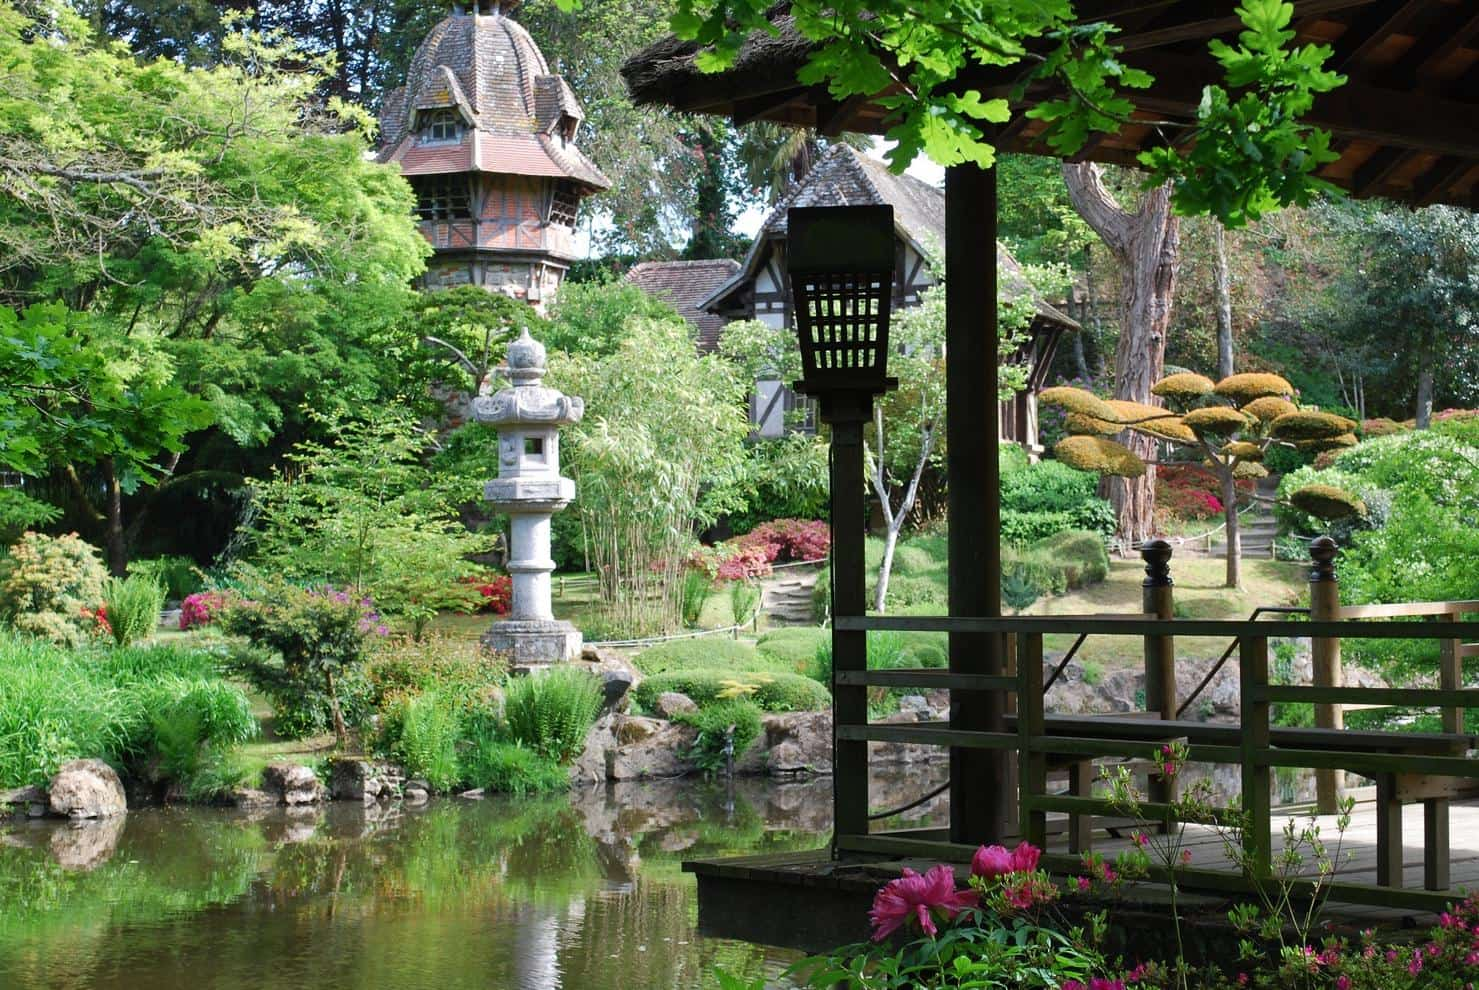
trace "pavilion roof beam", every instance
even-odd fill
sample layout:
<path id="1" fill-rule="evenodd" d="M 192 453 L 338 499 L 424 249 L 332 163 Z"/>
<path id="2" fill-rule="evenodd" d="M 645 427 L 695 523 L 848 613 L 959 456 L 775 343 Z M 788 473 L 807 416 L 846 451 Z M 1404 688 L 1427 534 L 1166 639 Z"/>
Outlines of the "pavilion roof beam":
<path id="1" fill-rule="evenodd" d="M 1412 70 L 1417 82 L 1424 90 L 1439 90 L 1445 82 L 1437 74 L 1441 67 L 1455 52 L 1470 45 L 1479 35 L 1479 12 L 1474 12 L 1467 21 L 1442 35 L 1439 39 L 1442 43 L 1434 47 L 1422 45 L 1421 38 L 1414 48 L 1423 48 L 1427 57 Z"/>
<path id="2" fill-rule="evenodd" d="M 826 137 L 837 137 L 855 120 L 859 113 L 870 101 L 870 97 L 864 94 L 854 94 L 841 101 L 837 101 L 829 97 L 826 105 L 818 105 L 816 130 Z"/>
<path id="3" fill-rule="evenodd" d="M 1380 192 L 1380 188 L 1409 160 L 1411 153 L 1403 148 L 1388 146 L 1379 149 L 1357 168 L 1353 178 L 1351 193 L 1358 198 L 1374 195 Z"/>
<path id="4" fill-rule="evenodd" d="M 1390 35 L 1408 27 L 1433 4 L 1434 0 L 1379 0 L 1349 22 L 1349 27 L 1332 43 L 1333 55 L 1327 65 L 1339 71 L 1344 71 L 1364 60 Z"/>
<path id="5" fill-rule="evenodd" d="M 1104 3 L 1102 17 L 1082 16 L 1087 21 L 1111 17 L 1123 29 L 1112 41 L 1129 52 L 1166 46 L 1186 41 L 1201 40 L 1242 30 L 1242 21 L 1234 12 L 1207 17 L 1209 4 L 1197 0 L 1193 2 L 1167 3 L 1160 6 L 1168 13 L 1174 12 L 1169 8 L 1178 8 L 1190 15 L 1185 21 L 1157 26 L 1154 22 L 1142 30 L 1126 27 L 1120 20 L 1120 14 L 1113 3 Z M 1349 9 L 1369 6 L 1377 0 L 1295 0 L 1295 18 L 1329 14 Z"/>
<path id="6" fill-rule="evenodd" d="M 808 87 L 797 86 L 788 89 L 734 101 L 731 119 L 735 125 L 740 126 L 753 122 L 775 111 L 808 92 Z"/>
<path id="7" fill-rule="evenodd" d="M 1427 99 L 1420 110 L 1414 107 L 1411 93 L 1353 82 L 1320 96 L 1304 119 L 1308 125 L 1329 129 L 1334 135 L 1432 153 L 1453 155 L 1479 161 L 1479 104 L 1436 98 Z M 1141 110 L 1192 119 L 1204 86 L 1217 81 L 1205 60 L 1159 52 L 1146 52 L 1126 60 L 1149 71 L 1157 78 L 1156 89 L 1135 96 Z"/>
<path id="8" fill-rule="evenodd" d="M 1417 206 L 1429 206 L 1443 201 L 1451 189 L 1477 164 L 1473 161 L 1450 157 L 1445 157 L 1436 162 L 1428 171 L 1413 181 L 1413 198 Z"/>

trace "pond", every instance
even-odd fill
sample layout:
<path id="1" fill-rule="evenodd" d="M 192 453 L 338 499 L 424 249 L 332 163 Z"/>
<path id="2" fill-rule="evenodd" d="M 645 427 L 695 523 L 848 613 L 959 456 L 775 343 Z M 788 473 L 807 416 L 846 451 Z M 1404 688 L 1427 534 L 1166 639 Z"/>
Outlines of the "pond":
<path id="1" fill-rule="evenodd" d="M 81 828 L 54 822 L 22 822 L 0 827 L 0 983 L 8 990 L 243 988 L 517 988 L 521 990 L 634 990 L 712 987 L 715 965 L 749 977 L 776 975 L 798 956 L 786 950 L 697 936 L 695 881 L 680 870 L 680 860 L 696 856 L 815 848 L 827 843 L 832 782 L 822 779 L 798 783 L 688 781 L 630 785 L 540 799 L 439 800 L 420 808 L 362 807 L 340 803 L 300 812 L 151 808 Z"/>

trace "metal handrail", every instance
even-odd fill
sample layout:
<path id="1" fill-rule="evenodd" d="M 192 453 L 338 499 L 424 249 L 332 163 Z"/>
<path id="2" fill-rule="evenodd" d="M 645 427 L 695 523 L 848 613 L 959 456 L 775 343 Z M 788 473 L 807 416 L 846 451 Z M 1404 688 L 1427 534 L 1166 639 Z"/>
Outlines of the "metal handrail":
<path id="1" fill-rule="evenodd" d="M 1241 642 L 1241 637 L 1232 640 L 1222 655 L 1215 663 L 1197 687 L 1177 708 L 1176 717 L 1181 718 L 1191 704 L 1207 687 L 1226 663 Z M 1303 614 L 1308 615 L 1311 610 L 1307 607 L 1281 606 L 1259 606 L 1250 614 L 1249 621 L 1254 621 L 1262 614 Z"/>
<path id="2" fill-rule="evenodd" d="M 1087 638 L 1088 633 L 1081 633 L 1050 676 L 1043 686 L 1044 695 L 1059 678 Z"/>

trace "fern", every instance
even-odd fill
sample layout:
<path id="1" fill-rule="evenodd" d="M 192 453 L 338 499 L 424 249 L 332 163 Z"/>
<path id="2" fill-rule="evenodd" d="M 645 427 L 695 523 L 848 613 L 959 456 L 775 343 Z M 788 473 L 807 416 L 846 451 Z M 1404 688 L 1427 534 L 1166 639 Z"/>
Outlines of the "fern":
<path id="1" fill-rule="evenodd" d="M 599 713 L 603 698 L 600 681 L 583 671 L 567 668 L 556 668 L 546 673 L 510 679 L 506 687 L 504 714 L 505 731 L 510 740 L 521 744 L 551 760 L 567 762 L 579 754 L 584 745 L 586 735 Z"/>

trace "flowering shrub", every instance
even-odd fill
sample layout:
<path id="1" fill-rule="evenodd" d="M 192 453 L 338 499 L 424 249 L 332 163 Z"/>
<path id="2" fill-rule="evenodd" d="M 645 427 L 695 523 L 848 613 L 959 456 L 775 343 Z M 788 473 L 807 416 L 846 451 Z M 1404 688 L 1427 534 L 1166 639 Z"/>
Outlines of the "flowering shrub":
<path id="1" fill-rule="evenodd" d="M 772 574 L 773 544 L 755 543 L 747 546 L 731 545 L 731 552 L 718 560 L 714 574 L 717 579 L 723 581 L 745 581 L 767 576 Z"/>
<path id="2" fill-rule="evenodd" d="M 767 549 L 767 558 L 770 563 L 780 563 L 823 560 L 830 553 L 830 530 L 827 523 L 818 520 L 778 519 L 762 524 L 735 541 L 741 547 L 764 545 Z"/>
<path id="3" fill-rule="evenodd" d="M 1156 482 L 1156 511 L 1159 527 L 1171 521 L 1202 520 L 1217 518 L 1222 515 L 1225 508 L 1221 498 L 1221 483 L 1215 472 L 1199 464 L 1167 464 L 1158 467 Z M 1250 496 L 1256 483 L 1251 479 L 1240 479 L 1234 482 L 1240 498 Z"/>
<path id="4" fill-rule="evenodd" d="M 107 575 L 95 549 L 74 533 L 55 537 L 27 531 L 0 561 L 0 617 L 18 630 L 66 646 L 78 646 L 89 636 L 100 631 L 98 612 Z"/>
<path id="5" fill-rule="evenodd" d="M 512 604 L 512 580 L 510 575 L 493 574 L 495 575 L 476 575 L 463 578 L 463 583 L 472 586 L 479 596 L 477 611 L 505 615 L 510 612 Z"/>
<path id="6" fill-rule="evenodd" d="M 212 625 L 220 619 L 221 615 L 232 603 L 234 599 L 226 592 L 218 591 L 203 591 L 186 596 L 181 603 L 179 626 L 181 631 Z"/>

